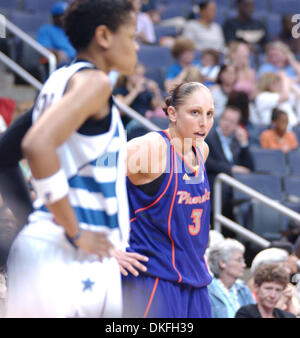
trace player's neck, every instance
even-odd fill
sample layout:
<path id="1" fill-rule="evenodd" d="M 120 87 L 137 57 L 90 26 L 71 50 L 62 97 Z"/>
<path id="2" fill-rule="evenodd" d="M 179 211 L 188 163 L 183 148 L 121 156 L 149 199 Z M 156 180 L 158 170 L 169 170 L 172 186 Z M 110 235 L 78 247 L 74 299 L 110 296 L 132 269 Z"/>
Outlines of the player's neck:
<path id="1" fill-rule="evenodd" d="M 103 58 L 98 56 L 97 53 L 94 52 L 90 49 L 89 49 L 85 51 L 78 52 L 77 57 L 78 59 L 82 59 L 87 61 L 90 62 L 96 66 L 96 68 L 101 70 L 108 74 L 109 70 L 105 61 Z"/>

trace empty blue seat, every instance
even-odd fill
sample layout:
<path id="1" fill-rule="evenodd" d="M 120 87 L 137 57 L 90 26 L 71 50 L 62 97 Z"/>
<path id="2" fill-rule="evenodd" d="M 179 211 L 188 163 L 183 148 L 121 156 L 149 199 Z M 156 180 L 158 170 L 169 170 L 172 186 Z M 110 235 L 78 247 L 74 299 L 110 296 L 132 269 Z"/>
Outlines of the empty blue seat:
<path id="1" fill-rule="evenodd" d="M 18 9 L 20 8 L 20 4 L 19 0 L 1 0 L 0 3 L 0 8 L 3 9 L 7 9 L 5 10 L 12 9 Z"/>
<path id="2" fill-rule="evenodd" d="M 10 15 L 10 20 L 21 29 L 25 31 L 28 34 L 34 37 L 35 37 L 36 34 L 38 30 L 43 24 L 50 23 L 50 17 L 49 13 L 44 12 L 34 13 L 28 13 L 23 11 L 13 10 Z"/>
<path id="3" fill-rule="evenodd" d="M 172 1 L 172 4 L 166 6 L 163 10 L 161 14 L 161 20 L 164 20 L 176 17 L 181 17 L 186 18 L 188 15 L 192 10 L 192 5 L 187 4 L 182 2 L 175 4 L 174 5 Z"/>
<path id="4" fill-rule="evenodd" d="M 238 216 L 238 220 L 244 220 L 242 224 L 250 230 L 270 241 L 280 239 L 281 237 L 281 232 L 283 224 L 283 216 L 277 211 L 262 203 L 235 189 L 234 190 L 234 201 L 244 201 L 246 202 L 235 207 L 235 212 Z M 250 187 L 259 192 L 274 200 L 281 201 L 282 199 L 282 185 L 281 180 L 278 176 L 250 173 L 252 174 L 234 174 L 233 177 Z"/>
<path id="5" fill-rule="evenodd" d="M 51 7 L 59 0 L 45 0 L 41 1 L 31 0 L 23 0 L 23 7 L 25 11 L 40 12 L 46 12 L 50 13 L 50 11 Z M 64 2 L 68 2 L 68 0 L 64 0 Z"/>
<path id="6" fill-rule="evenodd" d="M 300 151 L 298 150 L 294 150 L 296 151 L 292 151 L 287 154 L 287 160 L 290 172 L 290 175 L 293 175 L 300 176 Z"/>
<path id="7" fill-rule="evenodd" d="M 288 196 L 293 195 L 299 197 L 300 199 L 300 177 L 296 176 L 287 176 L 286 178 L 285 176 L 283 180 L 284 184 L 284 191 L 287 197 Z"/>
<path id="8" fill-rule="evenodd" d="M 259 125 L 251 124 L 247 129 L 249 136 L 249 140 L 250 146 L 260 147 L 260 136 L 263 131 L 268 128 L 267 126 L 263 125 Z"/>
<path id="9" fill-rule="evenodd" d="M 165 47 L 146 45 L 141 45 L 139 50 L 138 53 L 138 60 L 146 66 L 146 68 L 151 67 L 167 67 L 173 63 L 174 61 L 169 48 Z"/>
<path id="10" fill-rule="evenodd" d="M 165 72 L 163 68 L 161 67 L 147 67 L 146 72 L 146 77 L 154 81 L 158 84 L 160 89 L 163 91 L 164 89 L 164 84 Z"/>
<path id="11" fill-rule="evenodd" d="M 266 173 L 275 175 L 282 176 L 286 175 L 287 171 L 287 166 L 285 154 L 281 150 L 266 149 L 255 147 L 249 147 L 254 161 L 255 172 L 260 173 Z"/>
<path id="12" fill-rule="evenodd" d="M 265 20 L 266 26 L 268 33 L 268 38 L 271 39 L 272 39 L 277 36 L 281 31 L 281 15 L 275 12 L 276 13 L 270 13 L 266 16 Z"/>
<path id="13" fill-rule="evenodd" d="M 275 175 L 267 174 L 262 174 L 251 173 L 247 174 L 234 174 L 233 177 L 242 183 L 274 200 L 282 200 L 282 187 L 281 178 Z M 238 200 L 239 199 L 249 199 L 249 196 L 241 192 L 234 188 L 234 199 Z"/>
<path id="14" fill-rule="evenodd" d="M 176 37 L 178 33 L 177 34 L 177 29 L 173 26 L 167 26 L 159 25 L 155 25 L 154 27 L 155 33 L 157 40 L 158 44 L 160 40 L 163 37 L 167 36 L 172 37 Z"/>
<path id="15" fill-rule="evenodd" d="M 294 14 L 299 13 L 299 0 L 283 0 L 285 1 L 279 0 L 271 0 L 270 3 L 270 8 L 273 13 L 282 14 Z"/>

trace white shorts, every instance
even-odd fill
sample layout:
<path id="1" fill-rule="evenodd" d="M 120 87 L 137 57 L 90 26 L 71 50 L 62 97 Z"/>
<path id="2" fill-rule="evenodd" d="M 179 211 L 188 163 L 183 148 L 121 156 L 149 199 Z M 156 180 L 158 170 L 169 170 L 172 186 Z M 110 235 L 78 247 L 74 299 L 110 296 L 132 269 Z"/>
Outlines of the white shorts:
<path id="1" fill-rule="evenodd" d="M 49 221 L 42 221 L 26 225 L 18 235 L 12 246 L 8 260 L 8 284 L 6 317 L 12 318 L 21 317 L 39 318 L 48 317 L 52 318 L 81 317 L 97 317 L 116 318 L 122 316 L 122 302 L 120 270 L 117 261 L 113 258 L 106 258 L 101 262 L 94 256 L 75 249 L 66 239 L 62 228 Z"/>

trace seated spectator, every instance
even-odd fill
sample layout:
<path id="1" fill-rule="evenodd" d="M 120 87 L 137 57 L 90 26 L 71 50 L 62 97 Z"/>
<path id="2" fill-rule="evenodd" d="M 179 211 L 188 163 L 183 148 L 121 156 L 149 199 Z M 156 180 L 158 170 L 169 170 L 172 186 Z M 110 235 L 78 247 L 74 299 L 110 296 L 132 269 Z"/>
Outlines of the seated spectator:
<path id="1" fill-rule="evenodd" d="M 249 120 L 250 110 L 250 101 L 248 95 L 243 91 L 233 90 L 228 96 L 227 105 L 230 106 L 237 107 L 241 112 L 240 126 L 241 126 L 247 130 L 250 124 Z"/>
<path id="2" fill-rule="evenodd" d="M 128 76 L 120 75 L 113 91 L 116 98 L 140 114 L 145 117 L 155 115 L 164 116 L 162 109 L 162 102 L 163 102 L 160 90 L 158 85 L 156 82 L 145 77 L 145 67 L 141 64 L 137 64 L 134 74 Z M 124 115 L 123 114 L 122 119 L 128 133 L 128 140 L 132 138 L 132 135 L 136 130 L 138 134 L 134 136 L 140 136 L 145 134 L 148 131 L 137 122 Z M 160 114 L 158 114 L 157 110 L 160 110 Z M 149 111 L 153 113 L 155 114 L 149 114 Z"/>
<path id="3" fill-rule="evenodd" d="M 210 88 L 214 99 L 215 109 L 215 119 L 219 118 L 223 112 L 227 103 L 228 95 L 234 90 L 237 79 L 237 74 L 235 66 L 231 64 L 224 64 L 220 66 L 220 70 L 217 77 L 216 81 L 216 85 L 215 85 Z"/>
<path id="4" fill-rule="evenodd" d="M 166 71 L 165 80 L 164 84 L 166 92 L 169 92 L 173 87 L 174 89 L 175 84 L 180 83 L 186 75 L 183 71 L 188 67 L 192 65 L 199 66 L 199 62 L 195 61 L 195 46 L 194 42 L 190 39 L 182 36 L 176 38 L 171 50 L 171 53 L 176 62 L 168 67 Z"/>
<path id="5" fill-rule="evenodd" d="M 255 8 L 255 4 L 253 0 L 237 0 L 236 5 L 238 12 L 238 17 L 230 18 L 225 21 L 223 25 L 223 29 L 225 38 L 227 44 L 232 41 L 243 41 L 249 44 L 251 50 L 255 53 L 262 51 L 262 49 L 267 40 L 267 31 L 266 27 L 264 23 L 258 20 L 253 17 L 253 13 Z"/>
<path id="6" fill-rule="evenodd" d="M 63 28 L 63 15 L 67 7 L 68 3 L 66 2 L 57 2 L 52 6 L 51 11 L 52 18 L 53 24 L 46 24 L 40 27 L 37 34 L 37 41 L 42 45 L 54 53 L 57 59 L 57 63 L 58 67 L 68 64 L 75 58 L 76 52 L 69 40 Z"/>
<path id="7" fill-rule="evenodd" d="M 156 38 L 155 34 L 154 25 L 150 17 L 147 13 L 141 11 L 142 5 L 142 0 L 131 0 L 132 4 L 137 16 L 137 26 L 136 37 L 137 41 L 138 41 L 144 44 L 155 44 L 156 42 Z"/>
<path id="8" fill-rule="evenodd" d="M 271 126 L 271 118 L 272 110 L 276 107 L 284 111 L 288 114 L 288 122 L 289 120 L 288 130 L 289 130 L 299 123 L 298 113 L 297 110 L 299 106 L 297 103 L 300 97 L 298 95 L 294 95 L 292 91 L 293 89 L 291 80 L 287 77 L 285 73 L 279 72 L 281 73 L 266 73 L 262 75 L 258 82 L 256 91 L 255 102 L 255 106 L 257 115 L 261 125 Z"/>
<path id="9" fill-rule="evenodd" d="M 262 148 L 271 149 L 278 149 L 285 153 L 287 153 L 297 148 L 298 146 L 298 142 L 296 134 L 292 131 L 287 131 L 288 123 L 288 116 L 286 112 L 275 107 L 272 112 L 271 120 L 272 124 L 272 128 L 263 131 L 260 137 L 260 143 Z"/>
<path id="10" fill-rule="evenodd" d="M 236 68 L 237 76 L 237 81 L 235 85 L 235 90 L 242 91 L 248 94 L 249 98 L 252 99 L 254 95 L 256 82 L 256 73 L 255 69 L 251 68 L 250 63 L 250 49 L 247 43 L 244 42 L 232 41 L 229 45 L 227 56 L 229 62 L 233 64 Z"/>
<path id="11" fill-rule="evenodd" d="M 202 52 L 201 59 L 201 72 L 204 78 L 204 84 L 209 87 L 215 84 L 220 68 L 219 62 L 220 60 L 220 53 L 217 51 L 213 49 L 206 49 Z"/>
<path id="12" fill-rule="evenodd" d="M 296 316 L 290 312 L 281 309 L 276 306 L 286 287 L 289 281 L 289 275 L 285 268 L 279 265 L 272 263 L 274 264 L 262 264 L 255 270 L 254 277 L 254 287 L 257 297 L 257 304 L 252 304 L 241 307 L 237 312 L 235 317 L 238 318 L 296 318 Z"/>
<path id="13" fill-rule="evenodd" d="M 244 259 L 245 248 L 243 244 L 233 239 L 227 238 L 211 246 L 209 250 L 208 260 L 208 264 L 213 275 L 212 283 L 208 285 L 208 289 L 212 310 L 212 318 L 234 318 L 237 310 L 242 306 L 255 303 L 254 299 L 249 288 L 245 285 L 241 279 L 243 276 L 246 265 Z"/>
<path id="14" fill-rule="evenodd" d="M 291 51 L 287 45 L 280 41 L 274 41 L 267 44 L 266 49 L 266 61 L 259 66 L 258 71 L 258 77 L 261 77 L 264 73 L 269 72 L 277 73 L 280 72 L 285 72 L 287 76 L 296 80 L 300 77 L 300 62 L 296 60 L 295 55 Z"/>
<path id="15" fill-rule="evenodd" d="M 219 120 L 216 129 L 210 132 L 206 139 L 206 143 L 209 145 L 210 153 L 206 163 L 206 169 L 210 185 L 212 188 L 214 185 L 215 177 L 220 173 L 225 173 L 229 175 L 236 173 L 246 174 L 251 172 L 254 168 L 253 158 L 249 149 L 248 134 L 244 127 L 240 127 L 241 111 L 236 107 L 227 106 L 224 111 Z M 234 219 L 233 210 L 233 194 L 232 190 L 229 186 L 225 185 L 222 190 L 223 195 L 222 199 L 223 203 L 222 210 L 223 215 L 231 219 Z"/>
<path id="16" fill-rule="evenodd" d="M 225 42 L 223 34 L 222 27 L 218 23 L 214 21 L 216 14 L 216 6 L 215 2 L 211 1 L 204 1 L 199 4 L 200 11 L 200 15 L 198 20 L 188 20 L 185 25 L 182 34 L 186 37 L 192 39 L 195 43 L 196 49 L 202 51 L 206 49 L 214 49 L 220 52 L 225 52 Z"/>
<path id="17" fill-rule="evenodd" d="M 283 16 L 282 14 L 281 27 L 281 31 L 276 39 L 283 42 L 284 43 L 289 46 L 290 50 L 295 54 L 299 54 L 300 52 L 300 39 L 295 39 L 295 38 L 292 33 L 293 29 L 293 28 L 295 24 L 292 19 L 293 15 L 291 14 L 284 14 Z"/>
<path id="18" fill-rule="evenodd" d="M 284 249 L 272 247 L 260 251 L 254 258 L 251 265 L 251 276 L 247 283 L 256 301 L 258 301 L 257 291 L 255 287 L 255 283 L 254 278 L 256 270 L 263 264 L 275 264 L 282 267 L 287 271 L 288 277 L 288 282 L 282 292 L 280 296 L 277 300 L 276 306 L 281 309 L 289 311 L 297 316 L 300 315 L 300 302 L 298 294 L 297 289 L 292 283 L 289 283 L 289 276 L 296 271 L 291 269 L 290 270 L 289 257 L 290 257 L 289 252 Z"/>

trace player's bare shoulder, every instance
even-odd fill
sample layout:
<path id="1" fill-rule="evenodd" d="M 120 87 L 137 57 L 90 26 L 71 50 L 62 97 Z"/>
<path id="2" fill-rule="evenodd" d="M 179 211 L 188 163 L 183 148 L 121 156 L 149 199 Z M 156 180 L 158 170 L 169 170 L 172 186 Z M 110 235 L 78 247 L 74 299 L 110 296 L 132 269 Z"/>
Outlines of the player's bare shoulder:
<path id="1" fill-rule="evenodd" d="M 155 132 L 150 132 L 145 135 L 140 137 L 135 138 L 129 141 L 127 145 L 127 174 L 131 181 L 135 184 L 141 184 L 148 183 L 157 178 L 160 174 L 164 172 L 166 164 L 167 145 L 163 138 L 159 133 Z"/>

